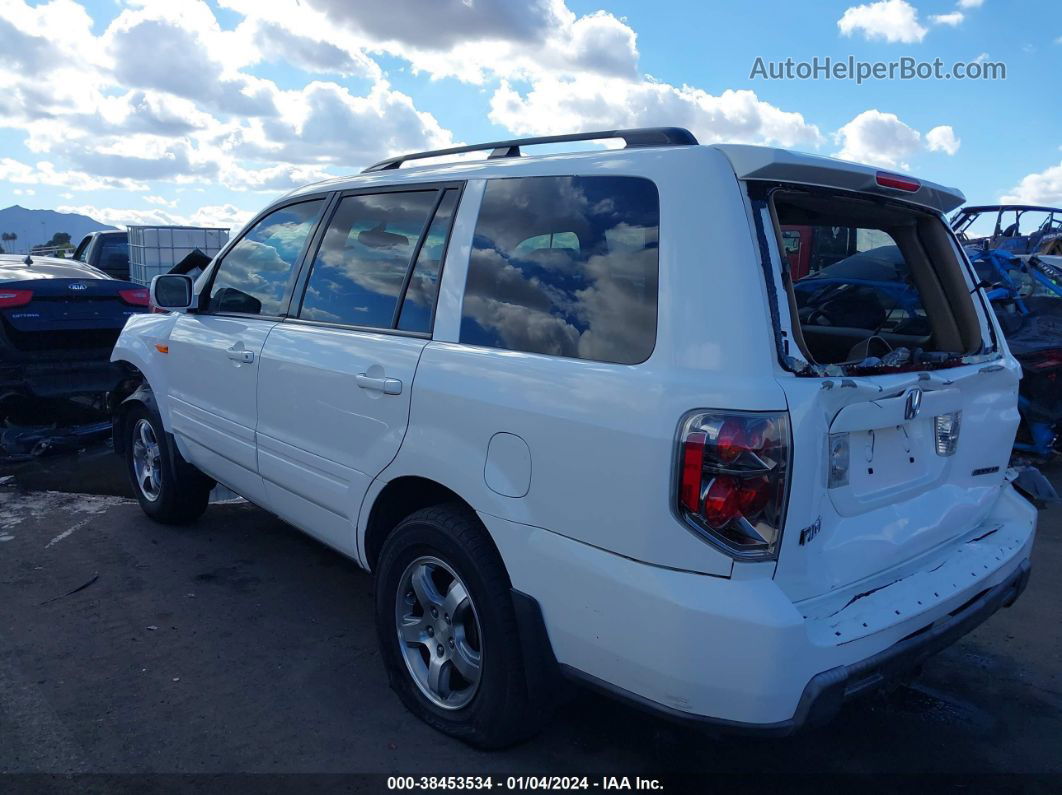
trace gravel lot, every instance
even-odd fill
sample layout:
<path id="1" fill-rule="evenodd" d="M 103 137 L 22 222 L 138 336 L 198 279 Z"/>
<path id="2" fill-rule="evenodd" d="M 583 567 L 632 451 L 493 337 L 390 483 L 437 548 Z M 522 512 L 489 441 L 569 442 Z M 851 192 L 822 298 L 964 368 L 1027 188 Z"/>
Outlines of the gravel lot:
<path id="1" fill-rule="evenodd" d="M 851 706 L 827 728 L 782 740 L 753 740 L 694 733 L 585 692 L 578 695 L 537 739 L 508 751 L 484 754 L 436 733 L 408 715 L 386 685 L 372 623 L 370 577 L 348 561 L 247 503 L 214 505 L 194 527 L 176 529 L 153 524 L 126 498 L 19 489 L 77 487 L 78 463 L 63 462 L 19 476 L 21 487 L 0 487 L 0 772 L 102 773 L 261 773 L 544 774 L 781 773 L 858 775 L 907 774 L 1062 773 L 1062 625 L 1061 621 L 1062 509 L 1042 511 L 1031 584 L 1020 602 L 929 662 L 917 684 Z M 97 482 L 110 463 L 96 457 L 84 463 Z"/>

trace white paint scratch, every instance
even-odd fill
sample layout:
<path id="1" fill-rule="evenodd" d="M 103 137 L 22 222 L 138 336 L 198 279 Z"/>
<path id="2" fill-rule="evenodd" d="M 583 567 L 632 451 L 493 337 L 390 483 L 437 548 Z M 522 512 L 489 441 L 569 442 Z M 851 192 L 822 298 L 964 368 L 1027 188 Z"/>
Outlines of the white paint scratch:
<path id="1" fill-rule="evenodd" d="M 61 533 L 50 540 L 45 546 L 46 549 L 63 540 L 89 523 L 93 517 L 88 517 L 77 522 Z"/>

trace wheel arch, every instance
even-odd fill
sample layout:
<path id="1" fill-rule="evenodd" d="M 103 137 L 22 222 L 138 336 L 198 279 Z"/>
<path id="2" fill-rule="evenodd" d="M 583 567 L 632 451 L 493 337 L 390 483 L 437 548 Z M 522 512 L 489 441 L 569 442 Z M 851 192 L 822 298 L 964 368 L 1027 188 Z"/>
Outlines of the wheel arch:
<path id="1" fill-rule="evenodd" d="M 574 688 L 562 675 L 551 641 L 540 604 L 534 596 L 523 592 L 512 586 L 510 572 L 496 540 L 490 529 L 477 515 L 477 520 L 494 550 L 505 574 L 517 627 L 526 691 L 535 695 L 543 716 L 547 715 L 559 704 L 571 697 Z M 438 504 L 457 503 L 476 513 L 472 505 L 453 489 L 433 479 L 416 475 L 404 475 L 395 478 L 383 485 L 372 501 L 364 531 L 361 535 L 362 564 L 371 571 L 375 570 L 381 550 L 389 534 L 402 519 L 423 508 Z"/>
<path id="2" fill-rule="evenodd" d="M 112 419 L 112 436 L 115 453 L 124 454 L 125 428 L 126 416 L 133 405 L 142 404 L 157 412 L 158 408 L 153 391 L 142 371 L 132 363 L 122 360 L 116 360 L 126 365 L 128 372 L 128 378 L 124 379 L 115 390 L 108 394 L 108 406 Z"/>
<path id="3" fill-rule="evenodd" d="M 167 342 L 177 315 L 141 314 L 130 318 L 119 337 L 111 354 L 110 361 L 123 364 L 139 381 L 132 390 L 111 399 L 110 406 L 112 413 L 116 412 L 127 398 L 142 384 L 146 384 L 153 394 L 155 405 L 165 430 L 171 431 L 168 394 L 169 387 L 166 363 L 168 348 Z"/>
<path id="4" fill-rule="evenodd" d="M 386 538 L 402 519 L 420 509 L 434 505 L 449 503 L 459 503 L 474 512 L 472 505 L 455 491 L 443 484 L 426 477 L 411 475 L 403 475 L 386 482 L 372 499 L 363 531 L 360 535 L 361 559 L 365 567 L 370 571 L 374 570 Z M 489 531 L 484 527 L 489 537 Z"/>

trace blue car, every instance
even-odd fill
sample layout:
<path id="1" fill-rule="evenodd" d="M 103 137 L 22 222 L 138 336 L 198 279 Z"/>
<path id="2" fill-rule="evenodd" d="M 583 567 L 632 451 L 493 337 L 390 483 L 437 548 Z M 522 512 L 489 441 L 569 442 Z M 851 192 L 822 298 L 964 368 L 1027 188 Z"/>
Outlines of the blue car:
<path id="1" fill-rule="evenodd" d="M 132 282 L 114 279 L 94 267 L 71 260 L 21 255 L 0 255 L 0 416 L 10 424 L 11 419 L 38 412 L 41 406 L 57 399 L 86 398 L 99 399 L 120 384 L 125 372 L 108 360 L 115 341 L 129 316 L 149 310 L 148 290 Z"/>

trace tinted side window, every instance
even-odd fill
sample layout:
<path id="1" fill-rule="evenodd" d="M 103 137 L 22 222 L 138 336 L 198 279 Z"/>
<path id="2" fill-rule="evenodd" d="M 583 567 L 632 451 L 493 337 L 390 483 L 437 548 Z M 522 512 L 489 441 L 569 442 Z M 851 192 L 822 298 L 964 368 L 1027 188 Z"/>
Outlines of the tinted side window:
<path id="1" fill-rule="evenodd" d="M 221 262 L 212 286 L 208 307 L 209 312 L 234 312 L 250 314 L 279 315 L 284 311 L 286 293 L 294 274 L 294 267 L 313 228 L 324 201 L 320 199 L 279 208 L 255 224 L 229 251 Z"/>
<path id="2" fill-rule="evenodd" d="M 313 264 L 299 317 L 303 319 L 370 327 L 391 328 L 396 307 L 415 248 L 439 194 L 433 190 L 349 196 L 342 199 L 330 223 Z"/>
<path id="3" fill-rule="evenodd" d="M 438 281 L 449 231 L 457 202 L 458 192 L 455 188 L 445 192 L 422 244 L 402 305 L 398 326 L 401 330 L 426 332 L 431 330 L 431 317 L 438 288 Z"/>
<path id="4" fill-rule="evenodd" d="M 659 201 L 655 184 L 643 178 L 603 176 L 599 177 L 539 177 L 490 180 L 487 184 L 474 238 L 464 299 L 460 341 L 498 348 L 626 364 L 645 362 L 655 346 L 657 306 Z"/>

